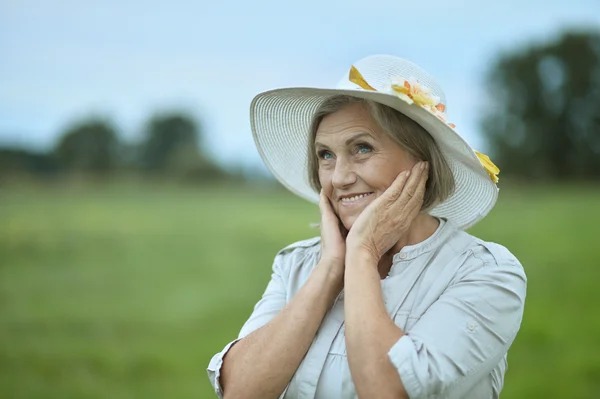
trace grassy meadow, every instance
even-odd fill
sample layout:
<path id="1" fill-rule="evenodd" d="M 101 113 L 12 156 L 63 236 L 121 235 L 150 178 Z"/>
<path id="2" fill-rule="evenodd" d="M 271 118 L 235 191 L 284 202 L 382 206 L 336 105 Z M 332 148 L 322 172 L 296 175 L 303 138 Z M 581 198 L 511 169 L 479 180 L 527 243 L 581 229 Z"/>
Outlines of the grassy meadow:
<path id="1" fill-rule="evenodd" d="M 210 357 L 235 336 L 268 282 L 272 260 L 277 250 L 294 241 L 318 234 L 307 226 L 318 219 L 317 208 L 281 190 L 266 188 L 249 189 L 225 187 L 183 188 L 162 186 L 46 187 L 0 187 L 0 399 L 39 398 L 215 398 L 205 372 Z M 469 231 L 485 239 L 506 245 L 522 262 L 530 279 L 523 327 L 509 353 L 509 366 L 502 398 L 600 398 L 600 187 L 558 186 L 537 188 L 511 187 L 501 189 L 500 201 L 489 217 Z"/>

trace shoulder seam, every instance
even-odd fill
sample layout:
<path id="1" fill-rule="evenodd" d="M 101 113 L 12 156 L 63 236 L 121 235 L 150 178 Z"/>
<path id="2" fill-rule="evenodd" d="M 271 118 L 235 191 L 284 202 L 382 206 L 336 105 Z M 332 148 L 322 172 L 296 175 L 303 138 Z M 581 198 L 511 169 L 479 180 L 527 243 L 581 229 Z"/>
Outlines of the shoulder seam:
<path id="1" fill-rule="evenodd" d="M 474 257 L 483 262 L 484 265 L 499 265 L 499 259 L 500 257 L 507 263 L 514 266 L 520 266 L 520 262 L 516 258 L 509 250 L 502 245 L 477 239 L 477 243 L 486 249 L 494 260 L 494 262 L 487 261 L 478 254 L 473 251 L 472 253 Z M 505 256 L 501 256 L 503 251 Z"/>
<path id="2" fill-rule="evenodd" d="M 278 255 L 284 254 L 289 252 L 297 248 L 308 248 L 313 247 L 319 243 L 320 243 L 320 236 L 317 236 L 312 238 L 295 242 L 285 247 L 278 252 Z"/>

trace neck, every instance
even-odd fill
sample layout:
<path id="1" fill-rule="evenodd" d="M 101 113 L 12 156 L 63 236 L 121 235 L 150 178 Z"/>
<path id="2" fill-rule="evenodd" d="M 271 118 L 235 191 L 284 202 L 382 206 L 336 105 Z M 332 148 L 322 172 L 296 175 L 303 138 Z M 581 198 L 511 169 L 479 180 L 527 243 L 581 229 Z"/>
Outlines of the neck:
<path id="1" fill-rule="evenodd" d="M 393 256 L 402 250 L 405 246 L 409 246 L 417 244 L 425 240 L 435 233 L 439 225 L 439 220 L 428 214 L 424 213 L 420 213 L 412 223 L 408 231 L 379 261 L 378 268 L 381 278 L 385 278 L 391 269 Z"/>

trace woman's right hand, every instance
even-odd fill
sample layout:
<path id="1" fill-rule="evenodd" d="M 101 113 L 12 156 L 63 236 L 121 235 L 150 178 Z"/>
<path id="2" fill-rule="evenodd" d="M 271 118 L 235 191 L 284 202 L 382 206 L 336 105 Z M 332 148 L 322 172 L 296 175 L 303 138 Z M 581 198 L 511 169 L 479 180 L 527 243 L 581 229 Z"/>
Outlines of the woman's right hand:
<path id="1" fill-rule="evenodd" d="M 325 262 L 330 267 L 332 272 L 342 280 L 344 276 L 344 270 L 346 251 L 345 237 L 347 233 L 334 212 L 330 202 L 321 189 L 319 206 L 321 214 L 321 262 Z"/>

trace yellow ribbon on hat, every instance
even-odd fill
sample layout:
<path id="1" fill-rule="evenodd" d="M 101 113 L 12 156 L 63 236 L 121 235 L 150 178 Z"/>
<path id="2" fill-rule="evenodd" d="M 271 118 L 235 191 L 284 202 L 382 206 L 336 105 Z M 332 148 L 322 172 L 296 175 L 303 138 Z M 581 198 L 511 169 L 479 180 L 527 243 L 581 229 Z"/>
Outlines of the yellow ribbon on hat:
<path id="1" fill-rule="evenodd" d="M 489 156 L 486 155 L 475 150 L 475 153 L 479 159 L 480 162 L 494 183 L 498 183 L 499 179 L 497 175 L 500 173 L 499 168 L 490 160 Z"/>
<path id="2" fill-rule="evenodd" d="M 358 71 L 356 67 L 352 66 L 349 73 L 349 80 L 354 83 L 366 90 L 375 91 L 376 91 L 376 89 L 369 85 L 363 77 L 361 73 Z"/>
<path id="3" fill-rule="evenodd" d="M 445 119 L 438 114 L 445 112 L 445 105 L 440 103 L 438 104 L 434 104 L 430 101 L 424 101 L 425 99 L 418 98 L 423 101 L 415 101 L 410 92 L 410 87 L 405 88 L 407 89 L 393 87 L 394 91 L 402 95 L 408 96 L 412 100 L 422 107 L 433 113 L 435 107 L 435 111 L 439 111 L 437 116 L 445 123 Z M 477 151 L 474 151 L 482 166 L 488 174 L 494 183 L 498 183 L 499 179 L 497 175 L 501 172 L 499 169 L 491 160 L 488 156 Z M 349 74 L 349 80 L 365 90 L 374 91 L 378 91 L 369 84 L 355 66 L 351 66 Z M 446 123 L 450 128 L 454 129 L 455 125 L 454 124 Z"/>

